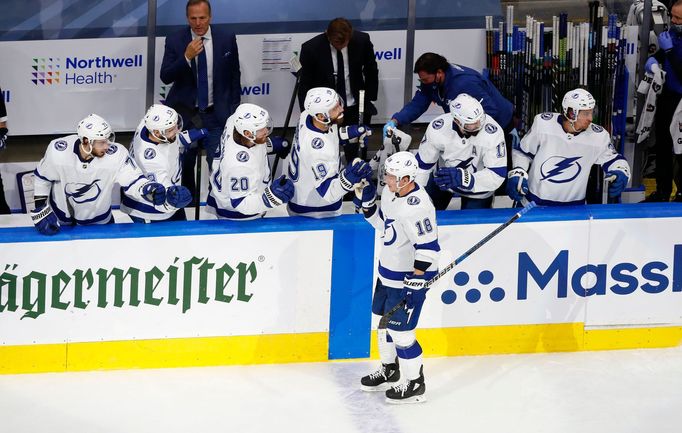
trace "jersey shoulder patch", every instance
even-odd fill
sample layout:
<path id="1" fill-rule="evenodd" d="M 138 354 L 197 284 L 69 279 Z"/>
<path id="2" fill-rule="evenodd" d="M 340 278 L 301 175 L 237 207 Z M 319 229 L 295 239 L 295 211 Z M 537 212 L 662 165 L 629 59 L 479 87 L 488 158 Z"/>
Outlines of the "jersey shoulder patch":
<path id="1" fill-rule="evenodd" d="M 64 140 L 57 140 L 54 144 L 55 149 L 59 151 L 63 151 L 67 149 L 68 145 L 66 141 Z"/>
<path id="2" fill-rule="evenodd" d="M 236 154 L 236 159 L 240 162 L 247 162 L 250 158 L 249 153 L 245 151 L 241 151 Z"/>
<path id="3" fill-rule="evenodd" d="M 490 134 L 494 134 L 498 130 L 497 126 L 494 125 L 490 123 L 487 123 L 484 128 L 486 132 Z"/>
<path id="4" fill-rule="evenodd" d="M 323 139 L 319 137 L 314 137 L 311 143 L 311 147 L 314 149 L 319 149 L 323 148 L 325 143 Z"/>
<path id="5" fill-rule="evenodd" d="M 600 126 L 595 124 L 591 124 L 591 126 L 592 130 L 596 133 L 600 133 L 605 130 L 604 129 L 604 128 Z"/>
<path id="6" fill-rule="evenodd" d="M 443 127 L 444 123 L 443 119 L 435 119 L 431 124 L 432 128 L 436 130 L 440 129 Z"/>
<path id="7" fill-rule="evenodd" d="M 156 154 L 156 150 L 152 148 L 146 148 L 144 152 L 144 158 L 148 160 L 155 158 Z"/>
<path id="8" fill-rule="evenodd" d="M 410 196 L 407 200 L 408 205 L 416 205 L 420 204 L 421 200 L 418 197 L 414 196 Z"/>
<path id="9" fill-rule="evenodd" d="M 111 155 L 115 154 L 118 150 L 118 146 L 117 145 L 112 143 L 106 152 L 106 154 Z"/>
<path id="10" fill-rule="evenodd" d="M 553 116 L 553 113 L 547 112 L 540 114 L 541 119 L 546 120 L 551 120 Z"/>

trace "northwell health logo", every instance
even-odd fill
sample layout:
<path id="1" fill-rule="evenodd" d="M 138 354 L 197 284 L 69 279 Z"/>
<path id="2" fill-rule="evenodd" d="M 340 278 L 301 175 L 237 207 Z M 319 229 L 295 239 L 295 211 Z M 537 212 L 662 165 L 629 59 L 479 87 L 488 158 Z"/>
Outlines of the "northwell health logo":
<path id="1" fill-rule="evenodd" d="M 66 57 L 62 58 L 50 57 L 34 57 L 32 62 L 31 81 L 36 85 L 80 85 L 103 84 L 112 84 L 117 77 L 117 71 L 134 68 L 143 68 L 144 62 L 142 53 L 127 57 L 111 57 L 104 55 L 93 57 Z"/>
<path id="2" fill-rule="evenodd" d="M 32 65 L 32 77 L 31 81 L 36 85 L 46 85 L 59 84 L 61 79 L 60 72 L 60 58 L 44 57 L 39 57 L 37 58 L 33 58 Z"/>

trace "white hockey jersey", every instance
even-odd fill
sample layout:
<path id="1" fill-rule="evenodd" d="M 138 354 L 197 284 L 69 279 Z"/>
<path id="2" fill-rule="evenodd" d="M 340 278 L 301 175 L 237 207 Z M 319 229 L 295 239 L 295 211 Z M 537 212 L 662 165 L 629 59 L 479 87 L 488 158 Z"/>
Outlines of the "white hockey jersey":
<path id="1" fill-rule="evenodd" d="M 533 200 L 539 205 L 559 205 L 584 204 L 589 174 L 592 164 L 600 164 L 605 172 L 614 169 L 623 171 L 629 174 L 629 164 L 615 149 L 611 143 L 610 134 L 602 127 L 592 123 L 585 131 L 575 135 L 564 131 L 561 122 L 563 117 L 557 113 L 544 113 L 535 116 L 531 129 L 521 140 L 520 149 L 513 149 L 513 165 L 528 171 L 529 200 Z"/>
<path id="2" fill-rule="evenodd" d="M 304 111 L 301 115 L 293 143 L 292 151 L 288 157 L 288 177 L 293 181 L 295 188 L 294 196 L 288 204 L 288 210 L 291 215 L 300 215 L 318 218 L 337 216 L 341 214 L 342 198 L 348 191 L 343 188 L 339 179 L 340 167 L 340 141 L 337 125 L 332 125 L 327 132 L 322 131 L 315 127 L 308 112 Z"/>
<path id="3" fill-rule="evenodd" d="M 438 117 L 430 123 L 421 142 L 416 157 L 420 168 L 416 181 L 424 187 L 427 183 L 430 173 L 436 163 L 442 158 L 444 167 L 457 167 L 465 169 L 472 173 L 475 180 L 473 190 L 455 190 L 459 195 L 474 198 L 489 198 L 503 182 L 507 174 L 507 158 L 504 131 L 491 116 L 486 116 L 486 120 L 481 130 L 475 135 L 468 137 L 461 135 L 449 113 Z"/>
<path id="4" fill-rule="evenodd" d="M 181 184 L 182 167 L 181 160 L 181 150 L 182 146 L 179 142 L 177 136 L 173 143 L 156 143 L 149 139 L 149 131 L 144 127 L 144 123 L 140 123 L 133 138 L 130 153 L 146 177 L 150 180 L 160 183 L 167 188 Z M 154 221 L 167 220 L 179 209 L 166 203 L 159 205 L 154 205 L 146 200 L 138 200 L 124 193 L 121 197 L 121 211 L 142 219 Z"/>
<path id="5" fill-rule="evenodd" d="M 439 251 L 438 232 L 434 205 L 424 189 L 417 185 L 415 189 L 403 197 L 398 197 L 386 186 L 382 192 L 381 207 L 366 219 L 382 235 L 383 241 L 379 257 L 379 277 L 383 285 L 395 288 L 402 288 L 404 278 L 413 273 L 415 260 L 431 264 L 425 273 L 425 278 L 430 279 L 437 273 Z"/>
<path id="6" fill-rule="evenodd" d="M 141 189 L 147 180 L 123 146 L 117 143 L 111 144 L 105 155 L 101 158 L 95 157 L 88 161 L 82 160 L 79 153 L 80 140 L 77 135 L 70 135 L 51 141 L 44 156 L 35 170 L 35 181 L 34 192 L 35 196 L 49 196 L 49 202 L 58 219 L 65 224 L 105 224 L 112 220 L 111 212 L 112 190 L 116 182 L 120 185 L 124 192 L 142 201 Z"/>
<path id="7" fill-rule="evenodd" d="M 249 148 L 234 142 L 232 122 L 228 121 L 224 132 L 221 138 L 221 158 L 214 163 L 214 170 L 209 179 L 209 194 L 207 200 L 207 211 L 215 215 L 219 218 L 237 220 L 253 219 L 262 217 L 269 208 L 263 198 L 264 189 L 270 185 L 271 177 L 271 172 L 267 155 L 267 145 L 259 144 Z"/>

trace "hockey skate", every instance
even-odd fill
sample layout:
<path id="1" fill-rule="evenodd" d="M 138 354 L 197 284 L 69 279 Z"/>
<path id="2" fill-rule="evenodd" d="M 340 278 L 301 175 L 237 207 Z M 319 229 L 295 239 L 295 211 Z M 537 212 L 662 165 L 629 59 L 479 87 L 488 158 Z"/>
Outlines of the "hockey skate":
<path id="1" fill-rule="evenodd" d="M 425 390 L 426 390 L 423 372 L 423 365 L 420 369 L 420 376 L 416 379 L 404 381 L 399 384 L 394 386 L 386 391 L 386 401 L 391 404 L 399 404 L 420 403 L 426 401 Z"/>
<path id="2" fill-rule="evenodd" d="M 397 383 L 400 378 L 400 372 L 397 357 L 395 363 L 385 364 L 382 363 L 378 370 L 368 375 L 361 378 L 361 390 L 370 392 L 377 391 L 385 391 L 389 389 L 393 383 Z"/>

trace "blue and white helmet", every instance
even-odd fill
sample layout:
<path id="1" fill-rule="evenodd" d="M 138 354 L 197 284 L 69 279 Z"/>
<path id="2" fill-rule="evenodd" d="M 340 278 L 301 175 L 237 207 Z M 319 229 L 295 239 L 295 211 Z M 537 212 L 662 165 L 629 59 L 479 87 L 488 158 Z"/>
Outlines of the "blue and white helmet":
<path id="1" fill-rule="evenodd" d="M 181 118 L 173 108 L 160 104 L 153 104 L 148 110 L 144 118 L 144 124 L 149 133 L 161 141 L 166 143 L 171 142 L 173 137 L 172 130 L 175 129 L 176 133 L 182 130 L 183 123 Z"/>
<path id="2" fill-rule="evenodd" d="M 418 171 L 418 163 L 416 157 L 411 152 L 405 151 L 401 151 L 395 153 L 387 158 L 384 164 L 384 173 L 395 176 L 399 180 L 407 176 L 410 182 L 414 180 Z"/>
<path id="3" fill-rule="evenodd" d="M 323 123 L 331 123 L 331 111 L 338 105 L 342 103 L 342 100 L 336 91 L 330 88 L 322 87 L 315 87 L 317 88 L 312 88 L 307 92 L 304 104 L 304 109 L 310 114 L 314 116 L 321 114 L 324 118 Z"/>
<path id="4" fill-rule="evenodd" d="M 485 122 L 486 116 L 485 112 L 480 102 L 473 97 L 465 93 L 461 93 L 454 99 L 449 104 L 450 113 L 461 130 L 468 132 L 476 132 L 480 130 Z"/>
<path id="5" fill-rule="evenodd" d="M 272 121 L 267 110 L 257 105 L 249 103 L 242 103 L 236 110 L 234 114 L 234 127 L 238 133 L 248 140 L 253 142 L 256 138 L 259 131 L 266 128 L 266 137 L 271 134 L 273 127 Z"/>
<path id="6" fill-rule="evenodd" d="M 595 101 L 592 95 L 586 90 L 579 88 L 570 91 L 566 93 L 562 101 L 563 115 L 571 121 L 575 121 L 577 118 L 580 110 L 590 110 L 595 108 Z M 573 117 L 569 117 L 568 111 L 569 107 L 573 113 Z"/>
<path id="7" fill-rule="evenodd" d="M 87 138 L 89 143 L 98 140 L 108 140 L 109 144 L 115 142 L 115 135 L 112 128 L 107 121 L 97 114 L 90 114 L 82 120 L 79 123 L 77 127 L 77 134 L 82 143 L 84 138 Z"/>

